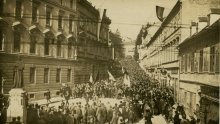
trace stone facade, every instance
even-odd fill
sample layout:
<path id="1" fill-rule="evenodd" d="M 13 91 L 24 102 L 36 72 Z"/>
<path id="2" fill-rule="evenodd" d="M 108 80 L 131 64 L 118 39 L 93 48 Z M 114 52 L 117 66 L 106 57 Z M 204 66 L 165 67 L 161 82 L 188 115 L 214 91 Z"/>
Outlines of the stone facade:
<path id="1" fill-rule="evenodd" d="M 4 92 L 6 95 L 13 85 L 13 69 L 16 62 L 20 57 L 24 65 L 24 88 L 29 94 L 30 100 L 40 99 L 44 97 L 45 90 L 50 88 L 52 96 L 56 96 L 58 91 L 60 88 L 62 83 L 67 83 L 71 87 L 78 83 L 84 83 L 89 81 L 89 76 L 91 73 L 100 71 L 101 76 L 100 80 L 106 78 L 109 59 L 110 61 L 112 57 L 111 54 L 112 52 L 107 43 L 102 43 L 98 39 L 97 33 L 99 29 L 98 26 L 99 15 L 100 15 L 98 10 L 85 0 L 31 0 L 33 1 L 25 0 L 3 0 L 0 9 L 3 10 L 0 16 L 0 38 L 1 42 L 0 57 L 0 68 L 1 84 L 4 77 Z M 81 11 L 83 11 L 86 20 L 92 18 L 94 23 L 92 25 L 85 25 L 86 30 L 81 28 L 80 24 L 85 21 L 79 19 Z M 95 46 L 98 44 L 102 44 L 100 46 L 106 46 L 100 50 Z M 107 23 L 104 29 L 108 30 L 108 25 L 111 23 Z M 82 7 L 81 2 L 86 3 Z M 108 38 L 104 39 L 108 42 Z M 111 22 L 109 18 L 109 22 Z"/>

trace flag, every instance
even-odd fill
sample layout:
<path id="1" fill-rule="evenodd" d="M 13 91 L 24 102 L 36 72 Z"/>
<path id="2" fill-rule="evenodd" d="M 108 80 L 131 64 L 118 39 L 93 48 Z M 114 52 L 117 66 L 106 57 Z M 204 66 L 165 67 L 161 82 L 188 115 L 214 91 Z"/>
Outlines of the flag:
<path id="1" fill-rule="evenodd" d="M 164 7 L 156 6 L 156 10 L 157 18 L 162 22 L 164 18 L 163 17 Z"/>
<path id="2" fill-rule="evenodd" d="M 93 83 L 93 74 L 91 73 L 90 75 L 89 82 L 92 83 Z"/>
<path id="3" fill-rule="evenodd" d="M 108 71 L 107 71 L 109 76 L 109 80 L 114 81 L 116 81 L 112 74 Z"/>
<path id="4" fill-rule="evenodd" d="M 145 39 L 148 34 L 148 30 L 147 29 L 153 25 L 147 24 L 147 25 L 142 27 L 137 37 L 136 41 L 136 45 L 141 45 L 143 40 L 144 39 Z"/>
<path id="5" fill-rule="evenodd" d="M 130 78 L 128 74 L 126 73 L 124 73 L 124 81 L 123 81 L 125 85 L 128 85 L 126 86 L 130 87 Z M 126 72 L 127 72 L 127 71 L 126 70 Z"/>
<path id="6" fill-rule="evenodd" d="M 101 22 L 100 20 L 99 25 L 98 29 L 99 28 L 98 33 L 99 35 L 98 34 L 98 39 L 100 39 L 100 37 L 103 25 L 103 19 L 106 15 L 106 11 L 108 10 L 104 9 L 103 14 L 101 18 Z"/>
<path id="7" fill-rule="evenodd" d="M 123 83 L 129 87 L 130 87 L 130 78 L 127 71 L 123 66 L 122 68 L 122 72 L 124 76 L 123 81 Z"/>
<path id="8" fill-rule="evenodd" d="M 94 82 L 97 82 L 99 79 L 99 70 L 97 74 Z"/>

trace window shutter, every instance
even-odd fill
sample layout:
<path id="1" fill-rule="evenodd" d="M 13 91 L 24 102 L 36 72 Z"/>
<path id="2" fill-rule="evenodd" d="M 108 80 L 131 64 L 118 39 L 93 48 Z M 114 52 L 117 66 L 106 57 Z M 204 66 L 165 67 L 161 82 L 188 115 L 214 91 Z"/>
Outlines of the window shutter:
<path id="1" fill-rule="evenodd" d="M 64 29 L 64 19 L 62 15 L 61 18 L 62 16 L 61 21 L 61 29 Z"/>
<path id="2" fill-rule="evenodd" d="M 39 22 L 39 8 L 37 9 L 36 22 Z"/>
<path id="3" fill-rule="evenodd" d="M 21 18 L 23 18 L 25 13 L 24 12 L 24 6 L 22 2 L 21 9 Z"/>
<path id="4" fill-rule="evenodd" d="M 14 16 L 16 19 L 16 5 L 14 8 Z"/>

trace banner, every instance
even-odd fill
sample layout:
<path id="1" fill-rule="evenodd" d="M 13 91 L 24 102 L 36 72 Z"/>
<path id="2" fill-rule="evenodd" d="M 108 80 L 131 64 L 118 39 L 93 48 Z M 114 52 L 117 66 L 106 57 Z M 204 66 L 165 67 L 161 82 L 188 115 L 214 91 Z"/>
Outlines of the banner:
<path id="1" fill-rule="evenodd" d="M 90 75 L 89 82 L 92 83 L 93 83 L 93 74 L 91 73 Z"/>
<path id="2" fill-rule="evenodd" d="M 108 71 L 107 71 L 109 76 L 109 80 L 114 81 L 116 81 L 112 74 Z"/>
<path id="3" fill-rule="evenodd" d="M 163 17 L 164 7 L 156 6 L 156 10 L 157 18 L 162 22 L 164 18 Z"/>
<path id="4" fill-rule="evenodd" d="M 123 81 L 125 85 L 128 85 L 126 86 L 130 87 L 130 78 L 128 74 L 124 74 L 124 81 Z"/>

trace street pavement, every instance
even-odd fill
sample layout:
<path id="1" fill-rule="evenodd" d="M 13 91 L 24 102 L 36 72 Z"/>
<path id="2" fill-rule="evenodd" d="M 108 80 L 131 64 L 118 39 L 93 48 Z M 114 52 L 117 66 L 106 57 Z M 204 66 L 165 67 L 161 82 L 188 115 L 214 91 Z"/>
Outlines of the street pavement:
<path id="1" fill-rule="evenodd" d="M 152 120 L 151 118 L 153 124 L 170 124 L 168 123 L 167 123 L 165 119 L 162 115 L 157 115 L 159 116 L 153 116 Z M 143 119 L 138 122 L 134 124 L 145 124 L 144 121 L 144 119 Z"/>
<path id="2" fill-rule="evenodd" d="M 52 106 L 57 107 L 60 105 L 61 105 L 62 99 L 65 103 L 65 99 L 61 97 L 54 97 L 50 99 L 51 103 L 50 102 L 49 107 L 54 107 Z M 105 103 L 109 102 L 111 106 L 114 106 L 116 102 L 119 106 L 120 101 L 122 101 L 122 99 L 106 98 L 99 98 L 99 101 L 100 99 L 102 103 L 107 104 Z M 72 103 L 81 102 L 81 105 L 85 106 L 84 105 L 86 104 L 86 100 L 83 98 L 73 98 L 75 99 L 70 99 L 69 102 L 70 106 Z M 47 100 L 45 99 L 41 99 L 43 100 L 38 100 L 29 102 L 29 103 L 36 104 L 36 103 L 40 105 L 45 105 L 47 104 Z M 93 101 L 92 102 L 90 99 L 89 104 L 92 104 Z"/>

